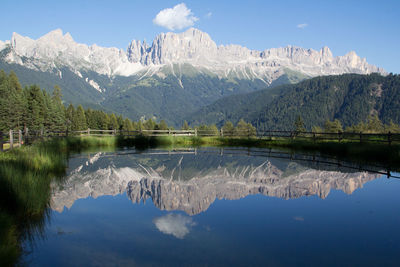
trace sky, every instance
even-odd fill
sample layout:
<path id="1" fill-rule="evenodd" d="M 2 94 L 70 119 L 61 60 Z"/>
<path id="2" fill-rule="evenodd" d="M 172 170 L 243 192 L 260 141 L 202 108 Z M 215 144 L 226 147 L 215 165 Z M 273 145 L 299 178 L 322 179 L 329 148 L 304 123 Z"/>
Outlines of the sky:
<path id="1" fill-rule="evenodd" d="M 50 31 L 59 28 L 71 34 L 75 41 L 89 45 L 94 44 L 107 47 L 115 47 L 125 49 L 132 40 L 145 40 L 150 44 L 157 34 L 170 31 L 181 32 L 192 26 L 208 33 L 218 45 L 237 44 L 258 50 L 291 45 L 318 50 L 325 46 L 330 48 L 334 56 L 343 55 L 350 51 L 354 51 L 370 63 L 382 67 L 389 72 L 400 73 L 400 0 L 383 0 L 379 1 L 361 0 L 288 1 L 248 0 L 195 0 L 176 1 L 166 0 L 115 0 L 111 1 L 95 0 L 72 0 L 66 1 L 42 0 L 1 0 L 0 40 L 10 40 L 13 32 L 36 39 Z"/>

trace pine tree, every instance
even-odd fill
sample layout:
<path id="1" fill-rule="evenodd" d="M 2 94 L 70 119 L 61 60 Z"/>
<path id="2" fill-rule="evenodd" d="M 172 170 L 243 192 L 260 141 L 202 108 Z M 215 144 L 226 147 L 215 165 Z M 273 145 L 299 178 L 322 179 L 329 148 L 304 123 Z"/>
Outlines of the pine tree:
<path id="1" fill-rule="evenodd" d="M 149 119 L 143 123 L 144 128 L 147 130 L 154 130 L 156 125 L 156 124 L 151 118 Z"/>
<path id="2" fill-rule="evenodd" d="M 119 115 L 117 118 L 118 126 L 118 130 L 121 130 L 122 129 L 124 124 L 124 120 L 122 116 L 123 115 Z"/>
<path id="3" fill-rule="evenodd" d="M 324 125 L 324 131 L 328 133 L 338 133 L 343 132 L 343 129 L 341 124 L 339 120 L 337 119 L 336 119 L 333 121 L 326 120 L 325 124 Z"/>
<path id="4" fill-rule="evenodd" d="M 10 88 L 10 93 L 9 97 L 10 105 L 9 114 L 11 122 L 11 128 L 16 129 L 22 129 L 24 124 L 26 123 L 25 113 L 26 113 L 27 104 L 25 96 L 16 74 L 12 70 L 9 75 L 8 80 Z"/>
<path id="5" fill-rule="evenodd" d="M 227 136 L 230 136 L 234 134 L 234 125 L 231 123 L 233 122 L 227 121 L 222 128 L 223 134 Z"/>
<path id="6" fill-rule="evenodd" d="M 62 103 L 62 96 L 60 87 L 56 86 L 55 85 L 53 92 L 51 102 L 52 100 L 52 109 L 55 111 L 53 112 L 54 116 L 53 120 L 54 122 L 54 130 L 57 131 L 65 131 L 66 129 L 66 123 L 65 108 L 63 104 Z"/>
<path id="7" fill-rule="evenodd" d="M 182 127 L 180 128 L 183 130 L 190 130 L 190 128 L 187 121 L 185 120 L 183 123 Z"/>
<path id="8" fill-rule="evenodd" d="M 88 128 L 87 126 L 85 114 L 83 107 L 80 105 L 79 105 L 76 110 L 74 114 L 74 120 L 73 129 L 78 131 L 85 130 Z"/>
<path id="9" fill-rule="evenodd" d="M 127 131 L 134 131 L 134 127 L 133 126 L 132 121 L 127 118 L 124 121 L 123 125 L 122 130 Z"/>
<path id="10" fill-rule="evenodd" d="M 85 115 L 88 128 L 93 129 L 98 129 L 97 126 L 96 112 L 89 108 L 85 111 Z"/>
<path id="11" fill-rule="evenodd" d="M 35 130 L 37 131 L 42 129 L 44 125 L 45 112 L 46 110 L 45 102 L 42 90 L 36 85 L 31 85 L 27 91 L 27 127 L 30 129 Z"/>
<path id="12" fill-rule="evenodd" d="M 117 118 L 113 112 L 110 117 L 108 129 L 110 130 L 114 130 L 119 129 L 119 125 L 117 119 Z"/>
<path id="13" fill-rule="evenodd" d="M 385 125 L 385 132 L 396 133 L 400 133 L 400 125 L 396 124 L 391 120 L 388 125 Z"/>
<path id="14" fill-rule="evenodd" d="M 100 128 L 100 129 L 104 130 L 108 129 L 108 128 L 110 124 L 110 116 L 104 112 L 102 110 L 101 113 L 101 120 L 99 121 L 100 125 L 99 124 Z"/>
<path id="15" fill-rule="evenodd" d="M 139 120 L 137 124 L 137 127 L 136 127 L 138 131 L 140 131 L 144 130 L 144 128 L 143 124 L 141 120 Z"/>
<path id="16" fill-rule="evenodd" d="M 297 132 L 305 132 L 306 130 L 304 124 L 303 118 L 299 115 L 296 119 L 294 125 L 294 130 Z"/>
<path id="17" fill-rule="evenodd" d="M 44 129 L 52 131 L 55 123 L 54 122 L 53 120 L 55 115 L 55 111 L 52 105 L 51 100 L 46 91 L 43 91 L 43 98 L 44 102 L 43 113 L 44 117 L 43 124 Z"/>
<path id="18" fill-rule="evenodd" d="M 382 123 L 377 115 L 372 115 L 374 116 L 368 116 L 367 127 L 367 131 L 371 133 L 380 133 L 384 131 L 384 128 L 383 123 Z"/>
<path id="19" fill-rule="evenodd" d="M 163 120 L 162 119 L 158 125 L 158 129 L 161 130 L 168 130 L 168 126 L 166 122 Z"/>
<path id="20" fill-rule="evenodd" d="M 242 118 L 237 124 L 237 125 L 234 130 L 235 134 L 235 135 L 240 136 L 247 135 L 248 133 L 248 129 L 247 124 Z"/>
<path id="21" fill-rule="evenodd" d="M 216 125 L 214 124 L 211 125 L 207 127 L 209 129 L 207 129 L 209 134 L 212 135 L 218 135 L 219 130 L 218 129 Z"/>
<path id="22" fill-rule="evenodd" d="M 71 103 L 66 110 L 66 115 L 65 113 L 67 129 L 70 131 L 75 130 L 74 127 L 75 123 L 76 124 L 74 120 L 75 120 L 74 113 L 75 115 L 75 109 L 73 105 Z"/>
<path id="23" fill-rule="evenodd" d="M 8 85 L 8 80 L 7 76 L 3 70 L 1 70 L 0 73 L 0 131 L 4 132 L 9 130 L 10 129 L 9 120 L 9 110 L 10 104 L 8 100 L 8 95 L 9 97 L 10 91 Z"/>

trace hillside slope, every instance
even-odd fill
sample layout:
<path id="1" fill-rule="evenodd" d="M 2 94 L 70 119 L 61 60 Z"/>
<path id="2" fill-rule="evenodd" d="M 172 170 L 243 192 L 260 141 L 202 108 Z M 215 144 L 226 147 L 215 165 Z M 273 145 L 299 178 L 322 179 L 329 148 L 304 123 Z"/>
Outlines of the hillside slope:
<path id="1" fill-rule="evenodd" d="M 242 118 L 250 122 L 259 129 L 275 129 L 286 130 L 291 129 L 297 116 L 301 115 L 305 123 L 306 128 L 310 129 L 315 125 L 322 125 L 327 120 L 339 119 L 345 127 L 366 120 L 369 115 L 377 114 L 382 121 L 387 123 L 391 120 L 396 123 L 400 123 L 400 75 L 394 75 L 382 76 L 378 74 L 363 75 L 353 74 L 331 76 L 317 77 L 292 85 L 285 85 L 253 93 L 223 98 L 193 114 L 187 117 L 192 125 L 204 123 L 214 123 L 221 125 L 228 120 L 235 122 Z"/>

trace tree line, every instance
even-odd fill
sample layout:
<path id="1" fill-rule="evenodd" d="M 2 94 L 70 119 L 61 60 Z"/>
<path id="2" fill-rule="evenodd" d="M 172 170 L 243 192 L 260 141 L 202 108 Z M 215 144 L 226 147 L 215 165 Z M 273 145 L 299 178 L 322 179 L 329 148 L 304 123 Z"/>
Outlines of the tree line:
<path id="1" fill-rule="evenodd" d="M 8 76 L 2 69 L 0 72 L 0 131 L 6 132 L 11 129 L 16 130 L 22 130 L 26 128 L 30 130 L 37 131 L 44 129 L 49 131 L 84 130 L 89 128 L 94 129 L 125 130 L 160 129 L 168 129 L 166 122 L 162 120 L 158 123 L 150 119 L 146 121 L 133 122 L 129 118 L 125 118 L 120 115 L 110 114 L 100 110 L 94 110 L 89 108 L 85 110 L 80 104 L 76 107 L 71 104 L 67 107 L 63 104 L 61 91 L 60 87 L 55 86 L 53 92 L 50 94 L 36 85 L 27 86 L 23 89 L 17 77 L 13 71 Z"/>
<path id="2" fill-rule="evenodd" d="M 391 120 L 385 124 L 381 121 L 377 115 L 369 115 L 366 121 L 362 121 L 356 124 L 348 126 L 344 128 L 340 120 L 336 119 L 332 121 L 326 120 L 323 126 L 313 126 L 311 131 L 317 133 L 339 133 L 343 132 L 354 133 L 373 133 L 377 134 L 382 133 L 400 133 L 400 125 L 395 123 Z M 306 130 L 302 117 L 298 116 L 295 121 L 293 126 L 293 130 L 297 132 L 305 132 Z"/>

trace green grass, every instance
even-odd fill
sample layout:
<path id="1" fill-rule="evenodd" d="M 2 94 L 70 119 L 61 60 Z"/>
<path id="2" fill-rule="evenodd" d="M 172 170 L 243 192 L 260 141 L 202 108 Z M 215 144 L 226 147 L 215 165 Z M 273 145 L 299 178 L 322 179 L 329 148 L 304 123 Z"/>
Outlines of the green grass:
<path id="1" fill-rule="evenodd" d="M 7 151 L 0 154 L 0 253 L 0 261 L 5 262 L 9 265 L 15 264 L 18 260 L 22 250 L 20 244 L 26 238 L 30 237 L 34 233 L 42 231 L 48 215 L 47 211 L 51 194 L 50 189 L 50 181 L 56 177 L 63 177 L 67 161 L 67 154 L 60 152 L 64 147 L 62 142 L 52 141 L 48 141 Z"/>

